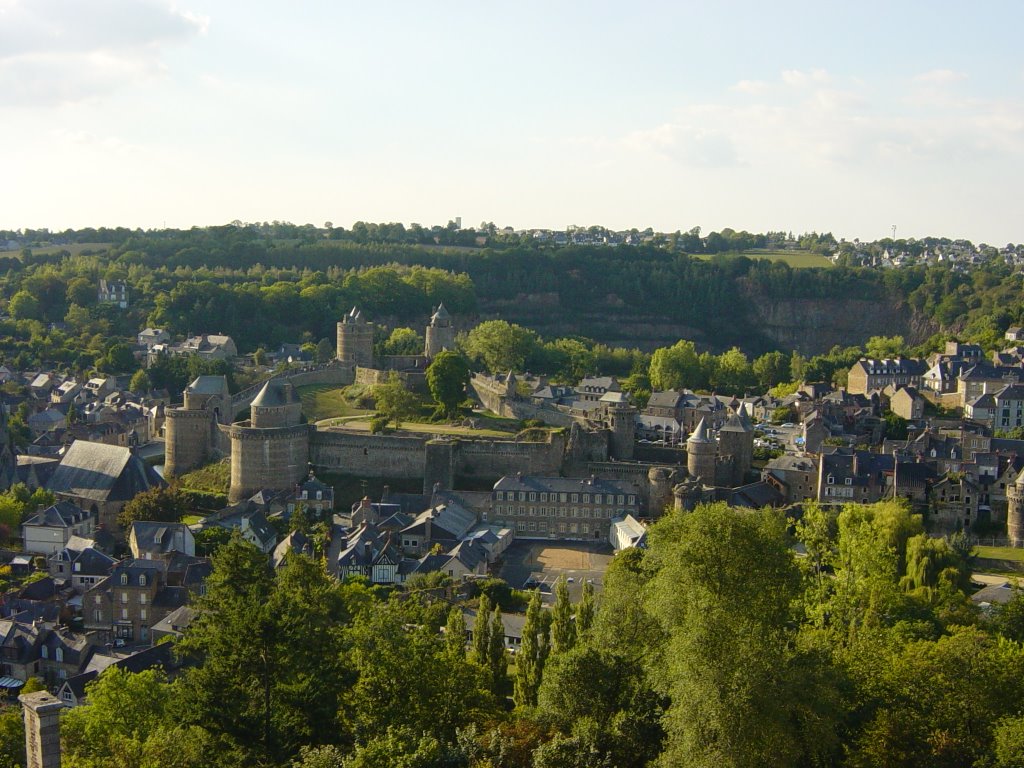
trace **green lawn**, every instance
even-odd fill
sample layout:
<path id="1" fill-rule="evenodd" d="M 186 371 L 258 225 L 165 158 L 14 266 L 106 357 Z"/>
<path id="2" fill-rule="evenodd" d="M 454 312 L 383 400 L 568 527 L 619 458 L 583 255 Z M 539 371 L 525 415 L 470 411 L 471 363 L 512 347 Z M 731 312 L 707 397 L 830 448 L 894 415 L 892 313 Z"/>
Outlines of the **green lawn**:
<path id="1" fill-rule="evenodd" d="M 977 557 L 983 559 L 990 559 L 1005 560 L 1024 563 L 1024 548 L 1004 547 L 995 547 L 978 545 L 973 549 L 972 554 Z"/>
<path id="2" fill-rule="evenodd" d="M 973 568 L 975 572 L 988 573 L 1004 576 L 1019 576 L 1024 573 L 1024 549 L 1009 547 L 996 547 L 977 545 L 972 552 L 974 557 Z"/>
<path id="3" fill-rule="evenodd" d="M 346 401 L 343 395 L 343 389 L 332 385 L 311 385 L 296 388 L 302 403 L 302 410 L 309 422 L 317 422 L 327 419 L 339 417 L 360 416 L 373 412 L 355 407 Z"/>
<path id="4" fill-rule="evenodd" d="M 186 525 L 193 525 L 199 522 L 204 519 L 205 515 L 197 514 L 190 514 L 186 515 L 182 518 L 182 522 Z"/>
<path id="5" fill-rule="evenodd" d="M 484 428 L 478 429 L 441 423 L 415 422 L 403 422 L 400 431 L 473 437 L 489 437 L 509 439 L 513 437 L 514 433 L 504 430 Z M 364 431 L 369 430 L 369 417 L 363 418 L 346 419 L 336 424 L 328 424 L 325 426 L 342 426 L 346 429 Z"/>
<path id="6" fill-rule="evenodd" d="M 225 459 L 204 466 L 182 475 L 179 480 L 182 487 L 214 494 L 227 494 L 230 486 L 230 459 Z"/>
<path id="7" fill-rule="evenodd" d="M 805 250 L 781 250 L 754 249 L 738 254 L 750 258 L 768 259 L 775 261 L 783 261 L 793 268 L 826 267 L 831 267 L 832 263 L 825 257 Z M 697 258 L 709 260 L 717 255 L 697 255 Z M 728 256 L 737 254 L 723 254 Z"/>

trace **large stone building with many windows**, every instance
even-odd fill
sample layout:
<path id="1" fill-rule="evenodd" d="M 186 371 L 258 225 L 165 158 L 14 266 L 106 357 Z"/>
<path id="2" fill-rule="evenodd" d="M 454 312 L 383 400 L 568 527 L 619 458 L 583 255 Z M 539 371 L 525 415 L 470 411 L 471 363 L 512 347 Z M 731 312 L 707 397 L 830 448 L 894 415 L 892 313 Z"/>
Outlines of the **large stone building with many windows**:
<path id="1" fill-rule="evenodd" d="M 494 486 L 492 493 L 491 522 L 513 528 L 517 538 L 542 538 L 580 540 L 608 540 L 611 518 L 620 518 L 628 514 L 638 518 L 640 514 L 641 499 L 638 489 L 630 482 L 593 478 L 576 479 L 570 478 L 514 475 L 502 477 Z"/>

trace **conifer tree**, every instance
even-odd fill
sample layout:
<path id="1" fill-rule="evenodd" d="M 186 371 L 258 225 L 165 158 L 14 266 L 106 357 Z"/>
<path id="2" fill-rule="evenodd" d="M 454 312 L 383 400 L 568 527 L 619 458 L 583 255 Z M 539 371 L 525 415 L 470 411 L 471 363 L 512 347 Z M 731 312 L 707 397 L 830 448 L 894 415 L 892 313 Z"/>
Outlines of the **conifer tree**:
<path id="1" fill-rule="evenodd" d="M 466 626 L 465 619 L 461 607 L 455 606 L 450 610 L 445 631 L 445 643 L 447 653 L 453 658 L 460 658 L 465 659 Z"/>
<path id="2" fill-rule="evenodd" d="M 514 697 L 516 705 L 522 707 L 535 706 L 537 702 L 537 693 L 540 683 L 543 660 L 540 653 L 548 646 L 546 631 L 542 640 L 542 634 L 546 623 L 542 617 L 542 613 L 546 616 L 548 612 L 542 611 L 540 590 L 534 590 L 527 611 L 522 633 L 521 645 L 517 652 Z"/>
<path id="3" fill-rule="evenodd" d="M 574 646 L 576 638 L 576 629 L 573 621 L 571 604 L 569 598 L 567 583 L 563 575 L 557 581 L 555 587 L 555 603 L 552 612 L 552 625 L 551 629 L 552 651 L 557 654 L 569 650 Z"/>
<path id="4" fill-rule="evenodd" d="M 489 661 L 491 605 L 490 600 L 486 593 L 481 593 L 473 632 L 473 660 L 486 669 L 489 665 Z"/>
<path id="5" fill-rule="evenodd" d="M 490 674 L 492 691 L 498 694 L 503 686 L 507 671 L 507 659 L 505 651 L 505 635 L 500 606 L 495 606 L 490 623 L 490 632 L 488 652 L 488 666 Z"/>

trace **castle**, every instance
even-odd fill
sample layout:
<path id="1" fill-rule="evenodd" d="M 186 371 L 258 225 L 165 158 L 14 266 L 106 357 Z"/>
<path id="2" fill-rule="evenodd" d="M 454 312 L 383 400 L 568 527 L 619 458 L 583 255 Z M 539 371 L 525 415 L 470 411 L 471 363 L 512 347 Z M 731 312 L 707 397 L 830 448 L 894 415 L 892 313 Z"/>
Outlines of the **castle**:
<path id="1" fill-rule="evenodd" d="M 516 376 L 475 377 L 471 387 L 486 407 L 500 414 L 521 418 L 538 418 L 564 428 L 536 441 L 438 437 L 420 433 L 383 435 L 304 423 L 296 387 L 307 383 L 373 384 L 395 370 L 412 389 L 421 384 L 429 361 L 442 350 L 455 348 L 455 325 L 443 304 L 431 314 L 422 355 L 388 356 L 378 360 L 373 351 L 374 324 L 355 307 L 337 324 L 336 360 L 314 371 L 286 374 L 270 379 L 260 387 L 230 396 L 224 376 L 200 376 L 185 389 L 182 407 L 166 409 L 166 476 L 179 475 L 223 455 L 231 456 L 230 502 L 242 501 L 262 489 L 289 489 L 306 476 L 311 466 L 319 470 L 369 478 L 420 480 L 426 493 L 436 487 L 453 489 L 460 480 L 483 486 L 509 474 L 607 478 L 632 482 L 639 490 L 645 509 L 657 514 L 682 493 L 687 500 L 710 485 L 741 485 L 751 464 L 753 431 L 745 416 L 735 413 L 719 430 L 717 444 L 702 422 L 689 441 L 687 469 L 634 462 L 636 410 L 626 393 L 606 390 L 585 416 L 530 403 L 519 395 Z M 248 418 L 234 418 L 248 405 Z"/>

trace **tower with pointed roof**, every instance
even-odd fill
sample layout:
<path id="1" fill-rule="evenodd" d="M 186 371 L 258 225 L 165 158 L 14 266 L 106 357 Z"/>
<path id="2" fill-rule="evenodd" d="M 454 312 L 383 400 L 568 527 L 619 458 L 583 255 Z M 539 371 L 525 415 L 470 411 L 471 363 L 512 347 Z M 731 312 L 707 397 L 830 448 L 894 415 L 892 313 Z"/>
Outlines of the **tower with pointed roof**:
<path id="1" fill-rule="evenodd" d="M 753 454 L 753 427 L 743 410 L 734 406 L 731 414 L 719 430 L 719 439 L 718 450 L 724 461 L 719 484 L 735 487 L 743 484 L 746 474 L 750 470 Z"/>
<path id="2" fill-rule="evenodd" d="M 425 333 L 425 356 L 429 359 L 433 359 L 437 354 L 446 349 L 451 350 L 455 349 L 455 329 L 450 315 L 442 302 L 433 313 Z"/>
<path id="3" fill-rule="evenodd" d="M 353 307 L 351 311 L 337 324 L 337 360 L 344 362 L 351 362 L 362 368 L 373 368 L 373 348 L 374 324 L 366 320 L 361 311 L 357 307 Z"/>
<path id="4" fill-rule="evenodd" d="M 1024 471 L 1022 471 L 1013 484 L 1008 485 L 1006 492 L 1007 498 L 1007 532 L 1011 546 L 1018 547 L 1024 546 Z"/>
<path id="5" fill-rule="evenodd" d="M 687 440 L 687 467 L 689 475 L 694 478 L 701 478 L 707 485 L 713 485 L 715 481 L 715 473 L 717 449 L 715 441 L 709 436 L 704 417 L 702 418 L 693 432 Z"/>

